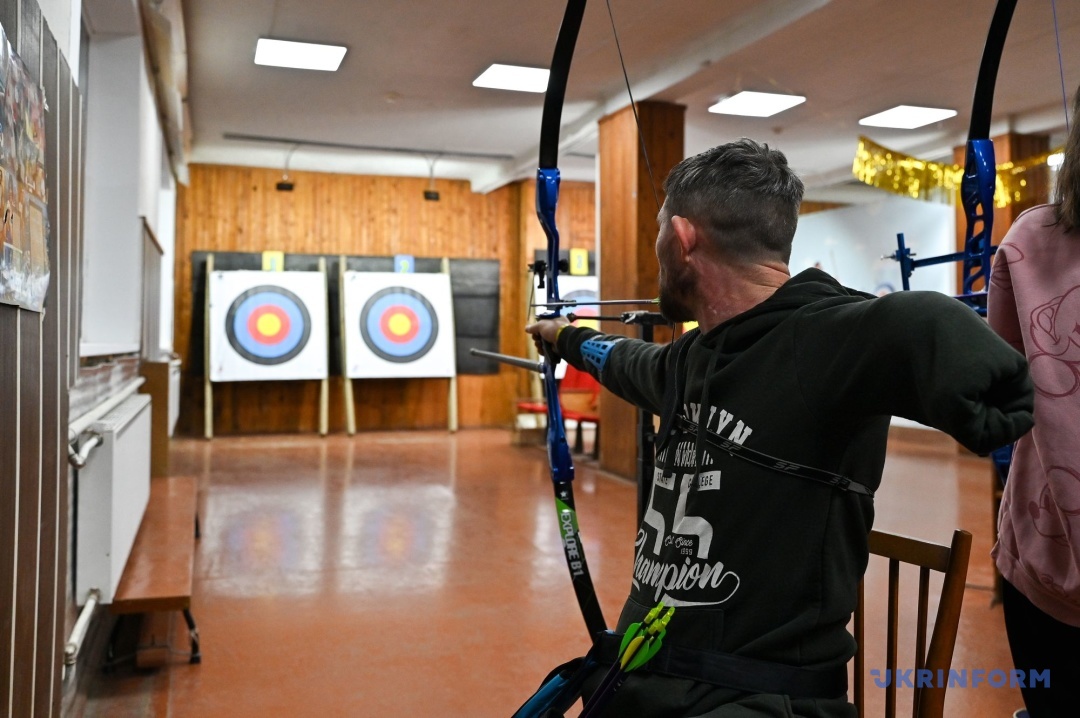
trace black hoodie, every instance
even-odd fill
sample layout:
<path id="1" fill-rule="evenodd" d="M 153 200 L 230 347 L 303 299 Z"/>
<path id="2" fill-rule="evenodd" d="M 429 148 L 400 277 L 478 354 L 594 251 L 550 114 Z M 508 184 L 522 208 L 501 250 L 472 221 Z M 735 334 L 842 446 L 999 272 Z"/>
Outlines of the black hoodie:
<path id="1" fill-rule="evenodd" d="M 698 441 L 704 429 L 773 457 L 839 474 L 876 490 L 881 480 L 891 414 L 944 430 L 974 452 L 984 453 L 1017 439 L 1032 427 L 1033 392 L 1025 359 L 994 334 L 973 311 L 954 299 L 933 292 L 905 292 L 877 298 L 845 288 L 820 270 L 808 270 L 790 279 L 765 301 L 703 334 L 695 329 L 666 347 L 570 327 L 559 334 L 558 351 L 569 363 L 596 376 L 613 393 L 656 414 L 663 414 L 665 399 L 687 421 L 660 438 L 650 501 L 637 537 L 632 588 L 618 625 L 621 631 L 661 600 L 679 607 L 665 640 L 795 666 L 842 666 L 853 656 L 855 643 L 845 628 L 856 605 L 856 589 L 868 559 L 867 537 L 873 522 L 873 499 L 755 465 Z M 653 676 L 629 682 L 615 699 L 644 717 L 655 699 L 657 714 L 676 715 L 676 703 L 692 716 L 733 699 L 732 693 L 690 683 L 670 688 L 684 695 L 660 699 Z M 830 710 L 804 710 L 813 715 L 838 714 Z"/>

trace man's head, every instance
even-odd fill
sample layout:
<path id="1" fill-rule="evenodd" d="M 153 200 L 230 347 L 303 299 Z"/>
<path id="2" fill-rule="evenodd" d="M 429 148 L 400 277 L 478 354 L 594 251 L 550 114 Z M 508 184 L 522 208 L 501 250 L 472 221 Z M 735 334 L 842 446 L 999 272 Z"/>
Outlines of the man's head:
<path id="1" fill-rule="evenodd" d="M 685 232 L 692 232 L 694 248 L 708 262 L 736 267 L 770 264 L 787 266 L 804 186 L 788 165 L 785 155 L 746 138 L 711 149 L 682 161 L 671 171 L 664 183 L 666 200 L 659 216 L 660 226 L 656 250 L 661 266 L 660 296 L 662 311 L 673 321 L 690 320 L 692 298 L 697 294 L 699 277 L 689 264 L 679 261 L 686 249 Z"/>
<path id="2" fill-rule="evenodd" d="M 664 183 L 666 215 L 685 217 L 706 233 L 718 253 L 731 263 L 756 263 L 768 260 L 788 263 L 803 192 L 803 184 L 788 165 L 786 157 L 779 151 L 745 138 L 712 149 L 682 161 L 671 171 Z"/>

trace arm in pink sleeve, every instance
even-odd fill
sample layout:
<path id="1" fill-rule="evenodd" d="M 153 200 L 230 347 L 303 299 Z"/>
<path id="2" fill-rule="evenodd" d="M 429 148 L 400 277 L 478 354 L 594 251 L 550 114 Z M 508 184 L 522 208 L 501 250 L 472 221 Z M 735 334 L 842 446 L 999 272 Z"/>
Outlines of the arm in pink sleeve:
<path id="1" fill-rule="evenodd" d="M 1008 251 L 1003 248 L 996 253 L 990 283 L 987 318 L 991 328 L 1017 351 L 1024 353 L 1023 335 L 1019 320 L 1008 259 Z"/>

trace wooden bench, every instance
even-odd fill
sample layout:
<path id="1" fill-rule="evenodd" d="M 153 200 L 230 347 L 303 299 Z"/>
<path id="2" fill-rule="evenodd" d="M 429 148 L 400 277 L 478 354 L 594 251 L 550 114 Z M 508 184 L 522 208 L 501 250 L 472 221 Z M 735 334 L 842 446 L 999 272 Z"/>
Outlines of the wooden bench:
<path id="1" fill-rule="evenodd" d="M 149 620 L 145 621 L 136 656 L 137 664 L 143 667 L 148 663 L 138 659 L 141 653 L 151 654 L 150 661 L 165 662 L 170 652 L 168 637 L 168 612 L 181 611 L 188 627 L 191 644 L 190 663 L 201 663 L 198 633 L 191 611 L 195 545 L 199 532 L 197 509 L 197 479 L 190 476 L 152 477 L 148 505 L 110 608 L 112 614 L 157 614 L 165 618 L 165 629 Z"/>

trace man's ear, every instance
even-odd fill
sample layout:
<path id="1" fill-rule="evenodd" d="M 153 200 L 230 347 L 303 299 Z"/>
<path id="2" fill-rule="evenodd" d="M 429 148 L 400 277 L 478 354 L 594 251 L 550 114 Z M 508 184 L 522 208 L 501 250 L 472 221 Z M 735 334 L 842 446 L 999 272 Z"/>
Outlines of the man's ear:
<path id="1" fill-rule="evenodd" d="M 687 256 L 697 249 L 699 238 L 698 232 L 695 226 L 687 219 L 681 216 L 673 215 L 671 218 L 671 224 L 684 256 Z"/>

